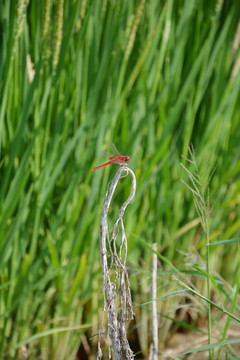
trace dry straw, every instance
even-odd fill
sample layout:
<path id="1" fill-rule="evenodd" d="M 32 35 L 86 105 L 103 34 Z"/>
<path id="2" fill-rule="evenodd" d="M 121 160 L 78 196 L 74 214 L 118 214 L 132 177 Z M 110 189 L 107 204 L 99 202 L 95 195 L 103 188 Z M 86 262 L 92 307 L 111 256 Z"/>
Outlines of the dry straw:
<path id="1" fill-rule="evenodd" d="M 133 171 L 126 166 L 121 166 L 118 170 L 105 197 L 101 218 L 100 229 L 100 252 L 103 280 L 104 304 L 103 313 L 107 307 L 108 321 L 108 327 L 107 334 L 110 338 L 113 346 L 115 360 L 129 359 L 127 360 L 135 359 L 127 339 L 125 326 L 126 320 L 130 320 L 134 317 L 128 274 L 126 269 L 127 247 L 127 239 L 124 227 L 123 216 L 127 206 L 132 200 L 135 194 L 136 188 L 136 180 Z M 114 193 L 118 183 L 121 178 L 125 177 L 130 174 L 132 181 L 132 188 L 128 198 L 121 207 L 119 211 L 119 216 L 113 227 L 113 229 L 109 237 L 107 218 L 109 207 Z M 100 344 L 100 336 L 103 332 L 102 331 L 103 324 L 101 323 L 99 331 L 98 350 L 97 359 L 100 359 L 102 355 Z M 117 246 L 117 238 L 121 233 L 121 240 L 119 246 Z M 116 307 L 118 301 L 118 314 Z M 111 356 L 109 351 L 109 358 Z"/>

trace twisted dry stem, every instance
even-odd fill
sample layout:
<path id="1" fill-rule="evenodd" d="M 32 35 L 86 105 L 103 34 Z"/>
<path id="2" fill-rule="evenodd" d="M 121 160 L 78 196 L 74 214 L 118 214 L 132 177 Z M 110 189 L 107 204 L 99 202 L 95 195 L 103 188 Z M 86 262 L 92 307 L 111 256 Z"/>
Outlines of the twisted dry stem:
<path id="1" fill-rule="evenodd" d="M 136 180 L 133 171 L 126 166 L 121 166 L 118 170 L 113 180 L 104 200 L 103 211 L 101 215 L 100 232 L 100 253 L 103 278 L 103 289 L 105 293 L 108 317 L 109 336 L 110 336 L 112 343 L 114 352 L 115 360 L 119 360 L 126 359 L 130 360 L 134 358 L 132 350 L 130 348 L 126 335 L 125 323 L 127 319 L 133 319 L 133 310 L 131 297 L 130 286 L 128 275 L 126 268 L 127 248 L 127 240 L 124 228 L 123 217 L 126 207 L 132 200 L 134 196 L 136 188 Z M 132 180 L 132 188 L 129 196 L 120 209 L 118 218 L 109 237 L 107 221 L 107 215 L 112 198 L 120 178 L 127 176 L 130 173 Z M 97 359 L 101 358 L 100 339 L 100 334 L 102 331 L 102 323 L 99 330 L 98 351 Z M 115 304 L 117 293 L 119 293 L 119 310 L 117 316 L 116 305 Z M 119 247 L 118 251 L 116 241 L 120 231 L 121 229 L 121 241 Z M 110 256 L 110 267 L 108 264 L 108 260 L 106 240 L 108 241 L 108 245 Z M 114 270 L 114 279 L 111 283 L 110 274 L 111 270 Z"/>

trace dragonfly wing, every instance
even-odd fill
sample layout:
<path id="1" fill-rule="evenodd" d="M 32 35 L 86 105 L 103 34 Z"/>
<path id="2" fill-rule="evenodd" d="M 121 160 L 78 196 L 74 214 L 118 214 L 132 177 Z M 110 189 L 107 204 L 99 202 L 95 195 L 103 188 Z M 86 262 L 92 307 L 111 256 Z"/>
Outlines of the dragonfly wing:
<path id="1" fill-rule="evenodd" d="M 106 158 L 110 159 L 110 158 L 114 156 L 110 153 L 106 151 L 102 151 L 103 156 Z"/>
<path id="2" fill-rule="evenodd" d="M 109 146 L 111 150 L 114 155 L 119 155 L 119 152 L 116 147 L 114 143 L 110 141 L 109 144 Z"/>

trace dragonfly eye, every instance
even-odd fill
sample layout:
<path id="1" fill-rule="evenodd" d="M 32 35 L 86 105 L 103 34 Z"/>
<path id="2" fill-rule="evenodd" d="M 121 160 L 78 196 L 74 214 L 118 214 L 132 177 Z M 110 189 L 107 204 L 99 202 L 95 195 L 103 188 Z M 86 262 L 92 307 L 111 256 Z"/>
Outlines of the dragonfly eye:
<path id="1" fill-rule="evenodd" d="M 128 162 L 130 159 L 128 156 L 125 156 L 125 162 Z"/>

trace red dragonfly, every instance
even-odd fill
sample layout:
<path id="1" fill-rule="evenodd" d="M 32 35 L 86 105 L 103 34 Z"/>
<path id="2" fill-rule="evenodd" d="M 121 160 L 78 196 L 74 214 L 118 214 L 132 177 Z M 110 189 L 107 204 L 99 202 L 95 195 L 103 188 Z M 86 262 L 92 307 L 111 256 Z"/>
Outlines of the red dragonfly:
<path id="1" fill-rule="evenodd" d="M 103 153 L 107 154 L 107 156 L 109 160 L 110 161 L 102 165 L 96 167 L 91 170 L 95 170 L 106 166 L 112 164 L 126 165 L 127 162 L 129 162 L 130 158 L 127 156 L 120 155 L 118 151 L 113 143 L 110 144 L 112 151 L 113 151 L 115 155 L 114 156 L 106 152 Z"/>

